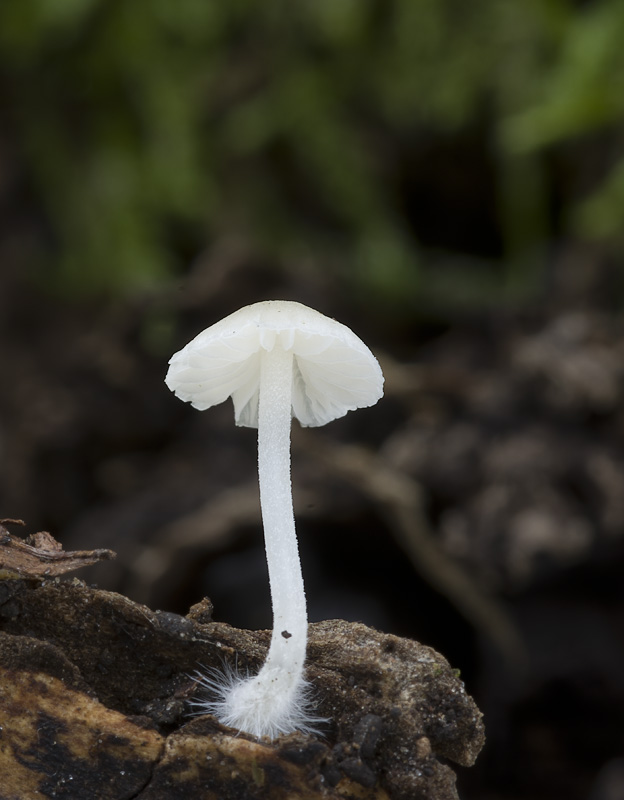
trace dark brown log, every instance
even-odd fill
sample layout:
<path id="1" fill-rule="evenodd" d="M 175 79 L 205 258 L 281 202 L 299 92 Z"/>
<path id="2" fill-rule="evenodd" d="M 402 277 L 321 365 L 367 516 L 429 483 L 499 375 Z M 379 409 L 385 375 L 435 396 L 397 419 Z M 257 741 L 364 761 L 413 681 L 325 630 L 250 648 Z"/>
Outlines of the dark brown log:
<path id="1" fill-rule="evenodd" d="M 271 633 L 239 630 L 212 621 L 210 601 L 195 605 L 187 617 L 153 611 L 118 594 L 92 589 L 79 580 L 48 580 L 1 580 L 0 588 L 0 798 L 60 797 L 162 800 L 174 798 L 217 800 L 339 800 L 456 800 L 455 776 L 447 762 L 472 765 L 484 741 L 482 716 L 445 659 L 430 648 L 357 624 L 336 620 L 311 625 L 307 675 L 313 685 L 319 715 L 328 719 L 320 737 L 296 734 L 273 741 L 259 740 L 223 726 L 208 715 L 192 718 L 190 701 L 199 691 L 192 674 L 198 669 L 224 669 L 224 664 L 253 672 L 263 661 Z"/>

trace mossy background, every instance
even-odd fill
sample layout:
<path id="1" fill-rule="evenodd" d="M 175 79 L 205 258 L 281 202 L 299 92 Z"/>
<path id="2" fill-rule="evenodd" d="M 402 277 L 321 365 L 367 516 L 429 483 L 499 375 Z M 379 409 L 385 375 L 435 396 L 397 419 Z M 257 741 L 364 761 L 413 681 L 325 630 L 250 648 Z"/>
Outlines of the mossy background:
<path id="1" fill-rule="evenodd" d="M 71 547 L 115 547 L 119 564 L 96 575 L 100 584 L 181 613 L 204 592 L 215 599 L 218 618 L 249 627 L 270 625 L 268 606 L 255 600 L 266 588 L 257 524 L 252 517 L 232 524 L 218 544 L 197 550 L 188 574 L 155 567 L 153 541 L 168 541 L 204 504 L 254 480 L 254 436 L 234 429 L 229 407 L 199 415 L 170 397 L 162 382 L 168 357 L 199 330 L 245 303 L 283 297 L 307 303 L 349 324 L 383 358 L 389 394 L 379 406 L 335 424 L 327 437 L 365 444 L 422 483 L 426 517 L 448 557 L 458 559 L 497 598 L 539 652 L 547 652 L 544 608 L 555 599 L 565 614 L 553 617 L 551 633 L 585 614 L 586 632 L 606 624 L 609 634 L 578 649 L 602 654 L 595 664 L 566 651 L 566 665 L 534 667 L 525 683 L 499 681 L 500 667 L 455 605 L 418 576 L 393 538 L 393 529 L 361 499 L 335 489 L 302 454 L 298 482 L 313 487 L 318 516 L 303 509 L 300 527 L 312 616 L 358 619 L 438 646 L 466 676 L 469 688 L 489 713 L 490 751 L 462 788 L 467 800 L 609 798 L 610 785 L 623 786 L 624 739 L 614 711 L 624 708 L 624 599 L 616 577 L 624 562 L 624 513 L 618 500 L 624 480 L 624 336 L 624 4 L 617 0 L 299 0 L 295 3 L 197 0 L 5 0 L 0 6 L 0 498 L 2 516 L 26 518 L 31 530 L 47 528 Z M 510 486 L 526 488 L 484 529 L 478 499 L 498 480 L 496 448 L 509 441 Z M 546 531 L 529 524 L 523 547 L 513 547 L 516 512 L 547 506 L 558 523 Z M 602 731 L 592 748 L 578 743 Z"/>
<path id="2" fill-rule="evenodd" d="M 452 0 L 304 0 L 298 3 L 153 1 L 148 4 L 81 0 L 27 0 L 1 4 L 0 23 L 4 145 L 45 225 L 47 235 L 27 261 L 33 274 L 60 291 L 118 294 L 156 285 L 187 270 L 190 258 L 225 236 L 241 237 L 255 253 L 287 265 L 305 256 L 359 294 L 374 292 L 406 314 L 438 304 L 447 313 L 455 304 L 519 301 L 544 284 L 549 251 L 564 237 L 577 237 L 620 252 L 624 211 L 624 162 L 620 128 L 624 113 L 624 9 L 618 0 L 588 3 L 562 0 L 531 0 L 525 3 L 479 0 L 469 6 Z"/>

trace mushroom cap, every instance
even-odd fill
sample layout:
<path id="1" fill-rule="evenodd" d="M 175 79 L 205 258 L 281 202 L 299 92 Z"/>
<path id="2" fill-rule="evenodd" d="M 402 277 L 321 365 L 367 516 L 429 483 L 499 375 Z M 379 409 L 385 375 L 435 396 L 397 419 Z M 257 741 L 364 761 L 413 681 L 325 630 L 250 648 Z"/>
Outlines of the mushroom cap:
<path id="1" fill-rule="evenodd" d="M 383 376 L 378 361 L 362 341 L 347 327 L 300 303 L 288 301 L 263 301 L 241 308 L 203 331 L 170 359 L 165 384 L 181 399 L 201 411 L 233 397 L 236 425 L 257 427 L 260 377 L 261 350 L 271 351 L 277 343 L 293 353 L 292 412 L 303 426 L 320 426 L 357 408 L 373 406 L 383 394 Z"/>

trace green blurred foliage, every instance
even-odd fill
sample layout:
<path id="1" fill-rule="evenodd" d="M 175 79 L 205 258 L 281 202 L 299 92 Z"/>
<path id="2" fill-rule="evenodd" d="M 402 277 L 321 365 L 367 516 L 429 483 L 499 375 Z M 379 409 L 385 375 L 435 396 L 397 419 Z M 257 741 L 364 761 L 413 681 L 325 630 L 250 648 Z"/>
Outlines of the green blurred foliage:
<path id="1" fill-rule="evenodd" d="M 23 0 L 0 3 L 0 71 L 4 88 L 5 120 L 57 243 L 45 266 L 58 284 L 82 291 L 123 291 L 156 283 L 182 268 L 190 252 L 229 234 L 241 236 L 261 253 L 284 261 L 309 252 L 357 286 L 391 297 L 440 295 L 449 288 L 447 271 L 440 279 L 410 226 L 396 191 L 401 152 L 417 152 L 423 138 L 457 136 L 478 126 L 494 166 L 497 215 L 504 249 L 497 272 L 465 270 L 451 281 L 457 293 L 520 292 L 539 278 L 541 249 L 550 236 L 546 158 L 556 148 L 583 137 L 608 135 L 611 150 L 580 195 L 566 198 L 565 217 L 570 235 L 593 237 L 608 246 L 621 246 L 624 223 L 624 48 L 624 4 L 619 0 L 583 3 L 567 0 L 327 0 L 269 1 L 161 0 Z"/>

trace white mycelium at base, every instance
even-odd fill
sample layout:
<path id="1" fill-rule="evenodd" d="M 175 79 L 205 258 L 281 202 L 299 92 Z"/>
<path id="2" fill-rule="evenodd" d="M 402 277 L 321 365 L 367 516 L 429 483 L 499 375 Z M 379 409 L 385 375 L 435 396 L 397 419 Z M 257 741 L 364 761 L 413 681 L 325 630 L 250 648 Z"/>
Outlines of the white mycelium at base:
<path id="1" fill-rule="evenodd" d="M 217 717 L 221 723 L 259 737 L 274 739 L 281 735 L 297 731 L 316 735 L 326 719 L 314 715 L 311 711 L 314 699 L 312 686 L 305 680 L 298 682 L 296 689 L 279 707 L 275 707 L 275 691 L 263 692 L 264 682 L 257 684 L 260 673 L 255 678 L 242 676 L 226 664 L 222 670 L 215 669 L 199 671 L 193 676 L 204 690 L 206 697 L 192 702 L 197 714 L 211 714 Z"/>

